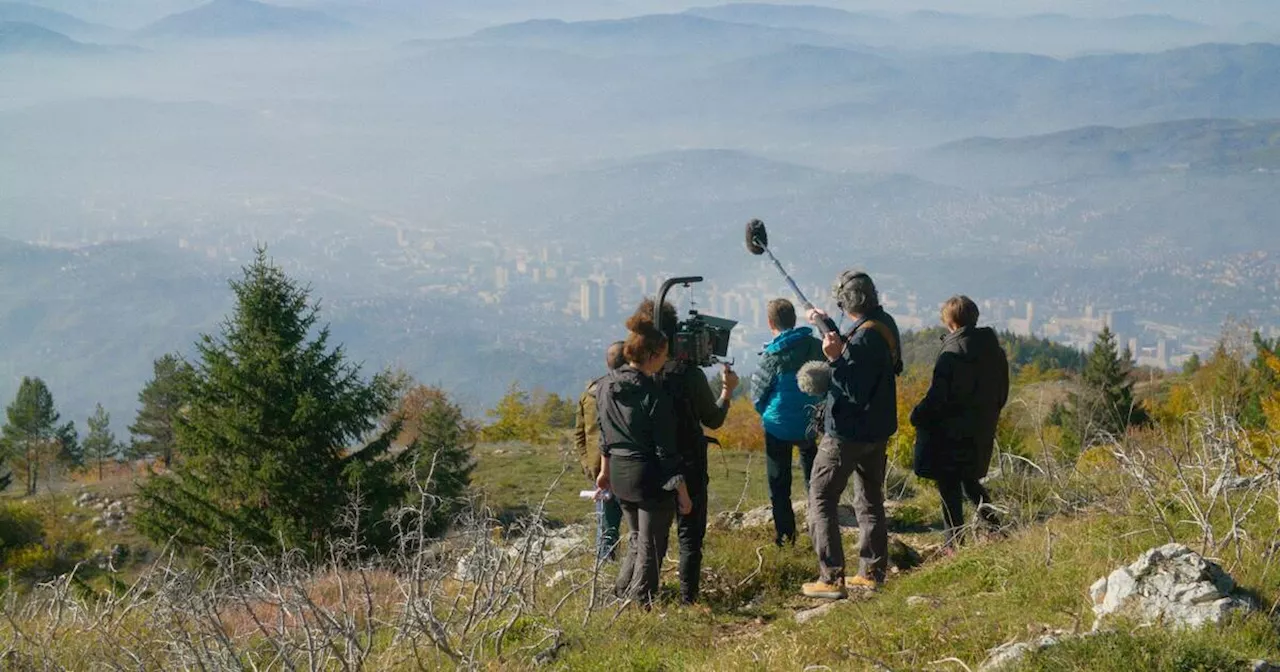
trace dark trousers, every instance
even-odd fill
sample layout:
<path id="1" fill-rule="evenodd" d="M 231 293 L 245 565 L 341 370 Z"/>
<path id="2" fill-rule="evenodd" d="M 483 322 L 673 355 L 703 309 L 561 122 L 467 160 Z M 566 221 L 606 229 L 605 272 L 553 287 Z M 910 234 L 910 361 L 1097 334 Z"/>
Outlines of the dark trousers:
<path id="1" fill-rule="evenodd" d="M 691 512 L 687 515 L 677 514 L 677 530 L 679 550 L 679 573 L 681 600 L 688 605 L 698 601 L 700 590 L 700 574 L 703 557 L 703 549 L 708 519 L 708 508 L 707 475 L 702 474 L 686 478 L 686 484 L 692 504 Z"/>
<path id="2" fill-rule="evenodd" d="M 658 590 L 661 564 L 667 550 L 670 527 L 676 512 L 676 502 L 674 493 L 665 493 L 660 498 L 638 502 L 620 501 L 621 509 L 629 529 L 629 543 L 615 585 L 615 593 L 620 597 L 632 599 L 647 606 L 651 604 Z"/>
<path id="3" fill-rule="evenodd" d="M 792 457 L 793 447 L 798 447 L 801 467 L 806 496 L 810 485 L 810 478 L 817 449 L 816 440 L 791 441 L 779 439 L 765 432 L 766 472 L 775 531 L 775 543 L 781 545 L 788 539 L 794 544 L 797 535 L 794 510 L 791 499 L 792 473 Z"/>
<path id="4" fill-rule="evenodd" d="M 888 534 L 884 506 L 884 483 L 887 465 L 887 443 L 869 443 L 838 442 L 828 436 L 823 438 L 814 462 L 809 495 L 809 526 L 818 560 L 821 581 L 840 584 L 845 576 L 845 559 L 839 525 L 838 506 L 840 498 L 851 477 L 854 482 L 854 505 L 860 530 L 859 575 L 882 582 L 888 569 Z"/>
<path id="5" fill-rule="evenodd" d="M 621 506 L 616 496 L 610 495 L 606 498 L 596 502 L 596 514 L 598 519 L 597 534 L 597 559 L 615 559 L 617 555 L 616 549 L 619 543 L 620 535 L 619 530 L 623 515 Z"/>
<path id="6" fill-rule="evenodd" d="M 990 505 L 991 500 L 988 492 L 977 478 L 966 478 L 956 475 L 938 478 L 936 483 L 942 501 L 945 527 L 945 545 L 952 546 L 959 542 L 965 525 L 963 510 L 963 503 L 966 496 L 976 507 L 983 522 L 992 527 L 998 528 L 1000 524 L 999 517 Z"/>

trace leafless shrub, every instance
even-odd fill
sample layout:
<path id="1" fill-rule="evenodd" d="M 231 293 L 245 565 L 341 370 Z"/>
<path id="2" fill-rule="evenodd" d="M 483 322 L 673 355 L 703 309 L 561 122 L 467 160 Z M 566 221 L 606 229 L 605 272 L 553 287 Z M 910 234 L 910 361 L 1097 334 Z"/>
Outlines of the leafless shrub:
<path id="1" fill-rule="evenodd" d="M 583 543 L 545 525 L 542 507 L 502 529 L 496 517 L 478 502 L 468 503 L 445 540 L 425 535 L 424 523 L 441 503 L 422 487 L 414 504 L 393 517 L 398 539 L 394 551 L 378 556 L 362 545 L 357 506 L 348 511 L 349 535 L 333 541 L 323 560 L 232 545 L 210 551 L 197 562 L 167 549 L 134 583 L 104 593 L 87 588 L 74 572 L 22 593 L 11 588 L 0 604 L 0 669 L 25 671 L 78 669 L 133 670 L 344 670 L 474 668 L 493 658 L 550 663 L 567 644 L 561 613 L 570 602 L 583 609 L 583 628 L 606 607 L 599 585 L 601 561 L 582 559 Z M 559 568 L 560 581 L 548 589 L 548 571 Z"/>
<path id="2" fill-rule="evenodd" d="M 1280 483 L 1277 479 L 1277 465 L 1253 453 L 1248 432 L 1227 412 L 1208 405 L 1204 410 L 1187 414 L 1177 431 L 1161 431 L 1154 442 L 1130 437 L 1112 442 L 1111 452 L 1127 479 L 1142 494 L 1144 512 L 1152 518 L 1153 524 L 1173 541 L 1177 541 L 1179 528 L 1189 526 L 1198 534 L 1201 547 L 1206 554 L 1217 557 L 1230 550 L 1234 555 L 1233 566 L 1238 566 L 1255 544 L 1246 525 L 1268 499 L 1280 507 Z"/>

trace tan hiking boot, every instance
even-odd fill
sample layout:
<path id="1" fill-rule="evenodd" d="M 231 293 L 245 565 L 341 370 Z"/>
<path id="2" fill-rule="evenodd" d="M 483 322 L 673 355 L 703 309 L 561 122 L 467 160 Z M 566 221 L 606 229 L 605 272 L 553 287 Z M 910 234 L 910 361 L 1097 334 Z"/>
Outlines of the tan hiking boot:
<path id="1" fill-rule="evenodd" d="M 802 589 L 802 593 L 807 597 L 835 600 L 847 598 L 847 592 L 843 584 L 829 583 L 819 580 L 819 581 L 803 584 Z"/>
<path id="2" fill-rule="evenodd" d="M 883 582 L 876 581 L 872 579 L 858 575 L 844 578 L 844 587 L 851 590 L 876 591 L 882 586 Z"/>

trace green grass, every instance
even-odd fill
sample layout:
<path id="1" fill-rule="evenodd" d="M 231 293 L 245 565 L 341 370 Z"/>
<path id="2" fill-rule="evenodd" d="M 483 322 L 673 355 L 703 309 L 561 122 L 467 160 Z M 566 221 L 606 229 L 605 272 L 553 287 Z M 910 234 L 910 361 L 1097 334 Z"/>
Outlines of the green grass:
<path id="1" fill-rule="evenodd" d="M 683 670 L 977 670 L 993 648 L 1009 642 L 1034 640 L 1046 632 L 1087 633 L 1094 626 L 1088 586 L 1149 548 L 1169 541 L 1140 506 L 1141 497 L 1094 473 L 1054 484 L 1036 476 L 1011 474 L 990 484 L 997 503 L 1007 506 L 1016 529 L 1007 539 L 971 543 L 950 559 L 930 559 L 917 570 L 891 576 L 883 591 L 838 602 L 827 614 L 799 626 L 795 614 L 824 604 L 799 595 L 800 584 L 815 577 L 816 561 L 805 533 L 796 547 L 775 548 L 772 527 L 709 531 L 703 570 L 703 604 L 693 608 L 676 605 L 677 579 L 673 549 L 664 566 L 661 603 L 649 612 L 601 601 L 587 619 L 588 591 L 567 594 L 568 584 L 539 588 L 534 607 L 513 623 L 498 653 L 496 642 L 484 641 L 482 667 L 492 670 L 530 670 L 550 631 L 564 646 L 546 670 Z M 1256 659 L 1280 660 L 1280 633 L 1270 617 L 1280 596 L 1280 557 L 1271 562 L 1262 551 L 1276 538 L 1277 509 L 1268 501 L 1249 519 L 1250 551 L 1221 559 L 1238 583 L 1256 597 L 1263 610 L 1223 626 L 1187 634 L 1117 622 L 1100 635 L 1074 638 L 1027 657 L 1016 670 L 1042 672 L 1233 671 Z M 575 462 L 554 446 L 507 445 L 479 446 L 473 482 L 493 510 L 510 518 L 537 509 L 545 497 L 547 518 L 562 524 L 590 522 L 592 505 L 576 496 L 587 484 Z M 763 455 L 712 452 L 711 512 L 752 508 L 768 502 Z M 890 523 L 895 535 L 919 549 L 940 541 L 938 496 L 929 483 L 906 476 Z M 380 669 L 419 669 L 396 653 L 389 631 L 377 633 Z M 433 649 L 424 651 L 427 668 L 447 669 L 452 663 Z M 1179 524 L 1180 541 L 1196 545 L 1196 529 Z M 608 590 L 616 564 L 602 569 L 602 590 Z M 589 558 L 578 557 L 568 569 L 588 572 Z M 64 652 L 70 661 L 82 652 L 68 643 Z M 801 497 L 802 485 L 797 472 L 792 497 Z M 853 534 L 845 537 L 846 553 L 854 555 Z M 565 608 L 552 616 L 550 607 L 559 603 Z"/>
<path id="2" fill-rule="evenodd" d="M 962 663 L 976 670 L 992 648 L 1011 641 L 1029 641 L 1048 631 L 1088 632 L 1093 622 L 1088 586 L 1149 548 L 1168 542 L 1144 517 L 1096 507 L 1077 515 L 1054 515 L 1056 498 L 1047 483 L 1017 477 L 992 484 L 997 501 L 1008 505 L 1022 528 L 1006 540 L 968 545 L 954 558 L 930 561 L 918 570 L 892 577 L 882 593 L 842 602 L 825 616 L 800 627 L 793 614 L 822 604 L 798 595 L 799 585 L 816 575 L 816 563 L 805 534 L 796 548 L 775 549 L 769 527 L 728 532 L 712 529 L 706 542 L 703 609 L 683 608 L 669 602 L 649 613 L 629 609 L 613 620 L 597 618 L 587 628 L 566 627 L 567 648 L 557 660 L 556 670 L 783 670 L 820 669 L 963 670 Z M 1090 670 L 1236 670 L 1246 660 L 1280 659 L 1280 634 L 1263 612 L 1226 626 L 1184 636 L 1150 628 L 1121 628 L 1110 634 L 1073 640 L 1029 657 L 1019 669 L 1043 671 Z M 482 449 L 475 480 L 494 504 L 536 506 L 561 463 L 554 448 L 502 447 L 499 456 Z M 718 452 L 712 454 L 712 512 L 766 504 L 763 456 Z M 899 535 L 918 548 L 940 540 L 938 498 L 930 483 L 911 480 L 911 493 L 894 515 L 893 528 L 912 532 Z M 1229 568 L 1241 586 L 1256 593 L 1267 609 L 1280 597 L 1280 562 L 1274 568 L 1258 554 L 1246 554 L 1242 565 Z M 548 514 L 566 523 L 590 519 L 590 505 L 575 497 L 585 481 L 574 463 L 548 501 Z M 1255 539 L 1266 540 L 1274 533 L 1275 510 L 1262 507 L 1253 520 Z M 674 596 L 677 582 L 671 553 L 663 573 L 664 595 Z M 494 661 L 501 669 L 526 669 L 526 660 Z M 1185 542 L 1195 546 L 1193 529 L 1181 529 Z M 803 487 L 796 477 L 792 493 L 797 499 Z M 925 597 L 926 603 L 907 605 L 911 597 Z M 854 542 L 846 537 L 846 553 Z"/>
<path id="3" fill-rule="evenodd" d="M 535 445 L 512 443 L 480 446 L 477 450 L 477 464 L 472 479 L 488 505 L 501 518 L 508 519 L 520 514 L 535 511 L 546 496 L 545 517 L 554 523 L 563 524 L 583 523 L 591 520 L 593 509 L 591 502 L 578 498 L 579 491 L 595 487 L 582 473 L 575 456 L 568 455 L 557 445 Z M 768 490 L 765 478 L 765 462 L 763 453 L 742 453 L 712 449 L 710 457 L 709 511 L 711 515 L 740 507 L 743 511 L 768 503 Z M 792 499 L 803 499 L 804 489 L 797 459 L 793 461 Z"/>
<path id="4" fill-rule="evenodd" d="M 953 657 L 976 670 L 993 648 L 1009 641 L 1028 641 L 1049 630 L 1088 631 L 1093 621 L 1087 590 L 1094 580 L 1164 540 L 1147 534 L 1119 538 L 1134 521 L 1104 513 L 1083 517 L 1057 520 L 1000 542 L 966 548 L 954 559 L 932 562 L 911 573 L 891 579 L 883 591 L 871 597 L 846 600 L 826 616 L 802 626 L 795 624 L 794 612 L 821 604 L 796 595 L 798 586 L 814 569 L 811 551 L 767 549 L 761 572 L 732 600 L 709 594 L 710 614 L 669 607 L 656 614 L 633 614 L 607 629 L 609 646 L 579 646 L 562 659 L 564 669 L 659 669 L 760 670 L 817 668 L 919 670 L 963 669 L 957 664 L 936 662 Z M 1105 636 L 1075 640 L 1030 658 L 1021 670 L 1237 670 L 1236 661 L 1280 658 L 1280 637 L 1267 617 L 1259 613 L 1229 627 L 1211 629 L 1187 636 L 1153 629 L 1123 629 Z M 735 585 L 756 567 L 755 547 L 767 538 L 756 533 L 743 535 L 712 534 L 706 567 L 719 584 Z M 1243 584 L 1261 592 L 1269 605 L 1277 596 L 1275 572 L 1263 577 L 1260 562 L 1236 573 Z M 908 605 L 910 597 L 925 597 L 927 604 Z M 606 636 L 602 633 L 583 633 L 586 641 Z"/>

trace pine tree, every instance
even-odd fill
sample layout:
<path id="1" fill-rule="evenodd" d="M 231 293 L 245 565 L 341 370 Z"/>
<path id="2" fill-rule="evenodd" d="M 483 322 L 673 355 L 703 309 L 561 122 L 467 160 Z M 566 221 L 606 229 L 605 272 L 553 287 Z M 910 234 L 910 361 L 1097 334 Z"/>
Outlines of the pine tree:
<path id="1" fill-rule="evenodd" d="M 411 492 L 410 503 L 429 512 L 422 524 L 422 533 L 427 537 L 435 537 L 445 532 L 455 516 L 461 509 L 470 484 L 470 476 L 475 464 L 473 453 L 478 428 L 465 417 L 460 407 L 451 401 L 444 391 L 434 387 L 416 386 L 406 392 L 394 417 L 400 428 L 397 443 L 406 446 L 416 487 Z M 423 496 L 430 498 L 429 507 L 419 507 Z"/>
<path id="2" fill-rule="evenodd" d="M 110 429 L 110 416 L 99 402 L 96 406 L 94 414 L 87 420 L 88 433 L 83 443 L 84 453 L 96 463 L 99 482 L 103 479 L 104 466 L 107 461 L 119 459 L 121 455 L 121 447 L 114 434 Z"/>
<path id="3" fill-rule="evenodd" d="M 175 434 L 174 430 L 175 420 L 182 407 L 186 387 L 191 375 L 192 367 L 174 354 L 167 354 L 153 362 L 153 377 L 139 393 L 138 398 L 140 405 L 134 424 L 129 427 L 133 440 L 128 451 L 129 458 L 136 459 L 157 457 L 166 468 L 170 466 L 174 458 Z"/>
<path id="4" fill-rule="evenodd" d="M 1145 412 L 1135 401 L 1131 377 L 1132 356 L 1126 347 L 1123 353 L 1118 353 L 1115 334 L 1105 327 L 1096 338 L 1085 363 L 1081 378 L 1084 392 L 1075 396 L 1075 424 L 1083 445 L 1088 446 L 1094 439 L 1106 436 L 1116 437 L 1123 435 L 1129 426 L 1145 422 Z"/>
<path id="5" fill-rule="evenodd" d="M 395 427 L 372 431 L 391 408 L 397 388 L 391 376 L 379 374 L 366 383 L 357 366 L 348 362 L 341 347 L 330 348 L 328 327 L 318 327 L 318 308 L 310 302 L 309 291 L 290 279 L 259 250 L 240 280 L 230 282 L 237 304 L 217 336 L 204 335 L 197 344 L 198 358 L 193 364 L 183 412 L 176 415 L 175 448 L 182 456 L 169 471 L 142 484 L 138 528 L 155 540 L 172 540 L 181 546 L 210 548 L 233 542 L 250 543 L 268 553 L 297 548 L 315 557 L 335 535 L 346 531 L 343 514 L 359 499 L 361 534 L 373 534 L 373 528 L 384 521 L 387 508 L 399 500 L 403 486 L 396 482 L 397 465 L 388 458 Z"/>
<path id="6" fill-rule="evenodd" d="M 55 461 L 74 463 L 77 457 L 74 424 L 58 425 L 60 415 L 56 410 L 53 397 L 44 381 L 39 378 L 24 377 L 14 400 L 6 409 L 6 423 L 0 431 L 0 451 L 13 470 L 25 479 L 25 495 L 36 495 L 42 466 L 51 471 Z"/>

